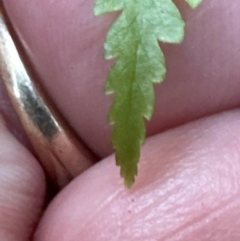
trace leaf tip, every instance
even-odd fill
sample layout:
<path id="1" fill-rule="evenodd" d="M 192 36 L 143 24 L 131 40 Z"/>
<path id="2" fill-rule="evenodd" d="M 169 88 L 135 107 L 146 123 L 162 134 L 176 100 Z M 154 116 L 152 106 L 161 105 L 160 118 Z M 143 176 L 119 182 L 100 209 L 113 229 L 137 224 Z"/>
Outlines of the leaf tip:
<path id="1" fill-rule="evenodd" d="M 98 6 L 99 5 L 95 5 L 93 12 L 95 16 L 99 16 L 103 14 L 101 10 Z"/>
<path id="2" fill-rule="evenodd" d="M 123 176 L 122 174 L 122 176 L 124 180 L 124 184 L 127 189 L 131 189 L 133 185 L 135 182 L 135 175 L 134 174 L 129 176 Z"/>
<path id="3" fill-rule="evenodd" d="M 121 168 L 121 176 L 124 180 L 124 184 L 127 189 L 131 189 L 133 185 L 135 182 L 135 178 L 137 174 L 138 170 L 137 169 L 137 165 L 135 166 L 131 169 L 132 168 L 125 169 L 122 165 Z"/>
<path id="4" fill-rule="evenodd" d="M 130 181 L 129 183 L 129 181 L 125 179 L 124 182 L 124 184 L 127 189 L 131 189 L 135 181 L 134 179 L 134 181 Z"/>
<path id="5" fill-rule="evenodd" d="M 186 1 L 191 7 L 192 8 L 194 9 L 198 7 L 202 2 L 202 0 L 186 0 Z"/>

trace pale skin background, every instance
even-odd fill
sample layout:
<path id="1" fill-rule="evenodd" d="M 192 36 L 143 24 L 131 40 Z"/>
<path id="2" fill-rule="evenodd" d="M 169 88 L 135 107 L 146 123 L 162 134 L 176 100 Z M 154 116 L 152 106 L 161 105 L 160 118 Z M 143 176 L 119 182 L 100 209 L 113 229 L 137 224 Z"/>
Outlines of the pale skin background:
<path id="1" fill-rule="evenodd" d="M 196 10 L 192 10 L 181 0 L 176 1 L 187 23 L 185 40 L 180 46 L 162 45 L 167 59 L 168 73 L 165 83 L 156 87 L 156 111 L 153 119 L 148 125 L 149 138 L 143 148 L 139 174 L 133 189 L 129 190 L 124 189 L 118 168 L 114 164 L 114 158 L 108 155 L 112 153 L 110 142 L 110 128 L 107 122 L 107 113 L 112 98 L 103 94 L 104 82 L 111 63 L 104 60 L 102 47 L 106 33 L 114 20 L 115 14 L 94 19 L 92 14 L 93 0 L 20 0 L 2 0 L 17 32 L 21 37 L 36 68 L 43 80 L 43 84 L 63 114 L 92 150 L 98 154 L 103 160 L 78 177 L 60 193 L 56 197 L 46 210 L 43 207 L 45 192 L 45 178 L 37 161 L 30 152 L 20 143 L 26 143 L 24 135 L 8 102 L 4 93 L 0 95 L 1 112 L 11 127 L 6 128 L 2 119 L 0 127 L 0 240 L 15 241 L 27 241 L 41 220 L 33 239 L 37 241 L 164 241 L 240 241 L 240 112 L 238 108 L 240 104 L 240 4 L 238 0 L 227 1 L 207 0 Z M 10 133 L 9 128 L 19 137 L 20 142 Z"/>

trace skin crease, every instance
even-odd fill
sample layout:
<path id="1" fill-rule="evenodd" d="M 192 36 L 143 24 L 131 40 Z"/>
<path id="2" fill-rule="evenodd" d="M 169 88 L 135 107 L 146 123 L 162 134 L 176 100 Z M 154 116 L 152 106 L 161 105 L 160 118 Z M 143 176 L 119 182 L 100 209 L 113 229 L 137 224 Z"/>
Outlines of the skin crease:
<path id="1" fill-rule="evenodd" d="M 177 3 L 187 23 L 185 41 L 179 46 L 162 45 L 167 60 L 168 74 L 165 83 L 156 87 L 156 110 L 153 120 L 148 125 L 148 135 L 159 134 L 148 139 L 143 149 L 139 175 L 133 189 L 125 190 L 119 175 L 119 169 L 115 167 L 113 157 L 106 158 L 77 178 L 58 195 L 45 212 L 35 236 L 35 241 L 76 241 L 125 240 L 156 241 L 169 240 L 238 241 L 240 237 L 239 207 L 240 203 L 240 148 L 240 111 L 231 109 L 239 106 L 240 99 L 239 76 L 240 47 L 239 43 L 240 25 L 238 19 L 240 6 L 237 0 L 231 2 L 212 0 L 206 1 L 196 10 L 192 10 L 180 0 Z M 93 1 L 67 1 L 7 0 L 3 3 L 37 70 L 43 79 L 43 83 L 63 114 L 89 146 L 101 157 L 105 157 L 112 152 L 110 145 L 110 129 L 107 123 L 107 112 L 112 99 L 103 95 L 104 81 L 112 63 L 104 61 L 102 47 L 106 33 L 116 16 L 112 14 L 98 18 L 92 16 Z M 2 183 L 9 183 L 0 187 L 0 212 L 6 211 L 5 205 L 1 209 L 1 204 L 8 203 L 7 197 L 16 201 L 11 204 L 15 212 L 6 212 L 5 219 L 0 219 L 0 237 L 11 240 L 27 240 L 38 218 L 44 196 L 44 179 L 41 170 L 32 155 L 16 141 L 4 127 L 0 126 L 1 140 L 7 143 L 3 150 L 0 165 L 12 158 L 12 171 L 17 163 L 22 169 L 17 181 L 1 175 Z M 162 133 L 162 131 L 204 116 L 208 117 Z M 13 198 L 7 193 L 12 191 L 20 194 Z M 26 182 L 22 172 L 28 173 L 29 177 Z M 212 115 L 224 110 L 232 110 L 222 114 Z M 6 117 L 7 107 L 1 112 Z"/>

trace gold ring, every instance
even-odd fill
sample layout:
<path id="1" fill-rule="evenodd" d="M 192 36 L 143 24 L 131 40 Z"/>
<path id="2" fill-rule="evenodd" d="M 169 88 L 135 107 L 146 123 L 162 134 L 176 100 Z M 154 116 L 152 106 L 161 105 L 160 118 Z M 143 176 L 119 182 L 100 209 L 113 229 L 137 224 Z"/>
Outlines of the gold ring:
<path id="1" fill-rule="evenodd" d="M 74 133 L 52 105 L 47 99 L 32 73 L 25 63 L 23 56 L 14 38 L 11 26 L 4 10 L 0 6 L 0 73 L 13 106 L 36 152 L 40 162 L 50 178 L 57 186 L 61 188 L 71 181 L 74 177 L 78 175 L 90 166 L 96 161 L 95 155 L 86 147 L 82 141 L 78 139 Z"/>

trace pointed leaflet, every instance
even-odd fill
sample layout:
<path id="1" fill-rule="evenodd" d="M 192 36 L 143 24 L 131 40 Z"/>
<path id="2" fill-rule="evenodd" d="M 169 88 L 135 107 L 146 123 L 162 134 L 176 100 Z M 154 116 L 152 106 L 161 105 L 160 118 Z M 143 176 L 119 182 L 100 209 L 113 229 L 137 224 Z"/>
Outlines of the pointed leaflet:
<path id="1" fill-rule="evenodd" d="M 146 133 L 145 126 L 145 118 L 149 120 L 152 116 L 154 105 L 154 96 L 153 83 L 159 83 L 163 81 L 166 73 L 164 56 L 159 46 L 158 41 L 170 43 L 180 43 L 184 35 L 184 23 L 178 10 L 174 3 L 170 0 L 96 0 L 95 14 L 98 15 L 114 11 L 122 10 L 122 13 L 109 32 L 107 38 L 105 45 L 105 57 L 108 59 L 117 58 L 117 62 L 110 72 L 107 82 L 106 89 L 106 93 L 115 93 L 115 99 L 110 111 L 110 122 L 115 125 L 112 137 L 113 144 L 116 151 L 116 164 L 121 166 L 121 175 L 125 180 L 125 185 L 129 187 L 133 184 L 137 173 L 137 166 L 140 156 L 140 148 L 144 141 Z M 186 0 L 192 7 L 196 7 L 200 2 L 200 0 Z"/>
<path id="2" fill-rule="evenodd" d="M 185 0 L 192 8 L 196 8 L 202 1 L 203 0 Z"/>

